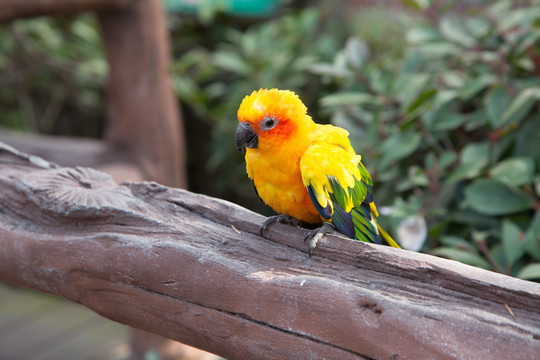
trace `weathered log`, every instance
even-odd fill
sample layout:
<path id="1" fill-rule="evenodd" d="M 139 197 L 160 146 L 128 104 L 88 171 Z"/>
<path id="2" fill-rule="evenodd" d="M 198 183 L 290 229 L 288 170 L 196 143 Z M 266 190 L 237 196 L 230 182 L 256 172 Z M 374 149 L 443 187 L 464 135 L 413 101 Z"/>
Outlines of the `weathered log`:
<path id="1" fill-rule="evenodd" d="M 0 145 L 0 280 L 54 294 L 85 305 L 102 315 L 125 324 L 163 335 L 232 359 L 390 359 L 536 359 L 540 351 L 540 285 L 424 254 L 358 242 L 334 235 L 324 236 L 311 258 L 307 256 L 308 247 L 302 240 L 307 230 L 276 224 L 268 230 L 264 239 L 257 234 L 263 217 L 228 202 L 152 183 L 125 183 L 117 186 L 107 175 L 88 168 L 60 167 L 38 158 L 26 156 L 9 147 Z"/>
<path id="2" fill-rule="evenodd" d="M 72 14 L 83 11 L 92 10 L 102 10 L 100 11 L 127 9 L 135 0 L 21 0 L 0 0 L 0 23 L 9 21 L 20 18 L 32 17 L 46 15 L 61 15 Z"/>

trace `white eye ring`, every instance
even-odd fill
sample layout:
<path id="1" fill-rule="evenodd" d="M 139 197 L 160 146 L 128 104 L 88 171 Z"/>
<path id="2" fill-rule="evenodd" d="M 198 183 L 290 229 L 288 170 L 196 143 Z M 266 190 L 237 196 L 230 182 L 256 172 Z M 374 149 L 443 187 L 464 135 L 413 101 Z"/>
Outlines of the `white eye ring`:
<path id="1" fill-rule="evenodd" d="M 273 129 L 278 123 L 279 122 L 277 118 L 271 116 L 267 116 L 263 118 L 259 124 L 259 128 L 262 130 L 266 130 L 265 131 Z"/>

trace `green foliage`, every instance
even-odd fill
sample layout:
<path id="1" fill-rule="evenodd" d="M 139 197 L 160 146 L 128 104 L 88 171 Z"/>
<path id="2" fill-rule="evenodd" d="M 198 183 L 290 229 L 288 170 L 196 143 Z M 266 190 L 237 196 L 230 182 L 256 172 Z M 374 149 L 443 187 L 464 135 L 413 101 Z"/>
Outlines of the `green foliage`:
<path id="1" fill-rule="evenodd" d="M 0 125 L 20 130 L 60 134 L 99 136 L 101 127 L 98 119 L 104 118 L 103 91 L 107 66 L 101 47 L 101 41 L 93 18 L 87 15 L 70 18 L 48 17 L 17 21 L 0 26 L 0 105 Z"/>
<path id="2" fill-rule="evenodd" d="M 346 60 L 338 65 L 320 64 L 314 70 L 326 79 L 331 78 L 340 90 L 329 93 L 320 100 L 323 110 L 331 115 L 333 123 L 347 128 L 351 133 L 351 139 L 375 177 L 377 201 L 384 203 L 394 202 L 394 218 L 401 218 L 413 209 L 428 220 L 429 240 L 425 250 L 466 263 L 530 279 L 538 278 L 539 245 L 540 167 L 540 49 L 537 44 L 540 36 L 540 5 L 537 0 L 518 7 L 510 1 L 497 1 L 485 7 L 475 16 L 448 14 L 433 23 L 423 23 L 409 30 L 406 35 L 408 45 L 397 70 L 385 63 L 374 63 L 367 59 L 360 68 L 355 61 Z M 408 2 L 415 8 L 426 9 L 431 6 L 429 2 Z"/>

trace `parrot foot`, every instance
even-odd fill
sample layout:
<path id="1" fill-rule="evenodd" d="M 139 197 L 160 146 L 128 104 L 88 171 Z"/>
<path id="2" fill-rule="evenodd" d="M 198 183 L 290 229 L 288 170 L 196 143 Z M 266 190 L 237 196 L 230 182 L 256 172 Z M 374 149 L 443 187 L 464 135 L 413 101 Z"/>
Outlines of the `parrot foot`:
<path id="1" fill-rule="evenodd" d="M 309 255 L 311 258 L 313 250 L 315 249 L 318 242 L 324 235 L 337 232 L 337 231 L 332 223 L 328 222 L 324 222 L 322 226 L 309 232 L 304 239 L 304 243 L 305 242 L 309 240 L 310 244 Z"/>
<path id="2" fill-rule="evenodd" d="M 279 223 L 286 224 L 294 226 L 301 226 L 302 224 L 300 221 L 288 215 L 285 215 L 281 214 L 279 215 L 271 216 L 266 219 L 261 225 L 259 229 L 259 233 L 262 237 L 263 236 L 263 232 L 267 230 L 268 226 L 274 223 Z"/>

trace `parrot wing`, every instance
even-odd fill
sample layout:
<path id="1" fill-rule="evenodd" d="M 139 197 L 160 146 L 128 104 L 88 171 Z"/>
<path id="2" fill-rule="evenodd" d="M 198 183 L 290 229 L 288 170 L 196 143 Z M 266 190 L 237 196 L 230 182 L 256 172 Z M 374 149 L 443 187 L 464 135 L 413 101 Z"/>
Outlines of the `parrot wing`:
<path id="1" fill-rule="evenodd" d="M 311 145 L 301 158 L 300 165 L 303 182 L 316 208 L 321 216 L 328 221 L 332 221 L 337 229 L 353 239 L 380 244 L 384 243 L 396 247 L 400 247 L 379 226 L 374 218 L 379 215 L 373 201 L 373 185 L 371 177 L 361 162 L 361 157 L 355 154 L 352 149 L 333 143 L 318 142 Z"/>

